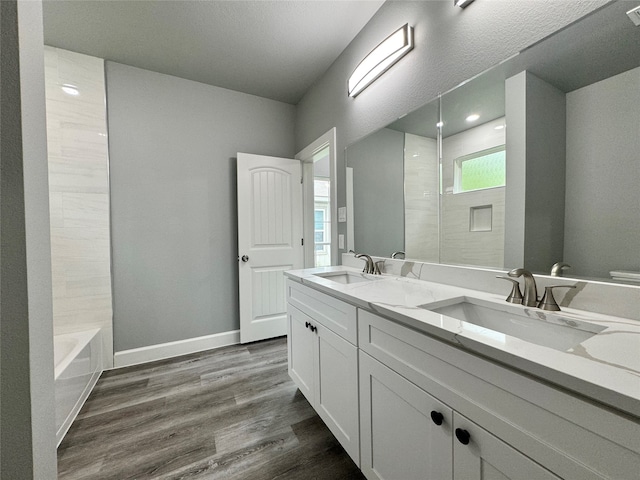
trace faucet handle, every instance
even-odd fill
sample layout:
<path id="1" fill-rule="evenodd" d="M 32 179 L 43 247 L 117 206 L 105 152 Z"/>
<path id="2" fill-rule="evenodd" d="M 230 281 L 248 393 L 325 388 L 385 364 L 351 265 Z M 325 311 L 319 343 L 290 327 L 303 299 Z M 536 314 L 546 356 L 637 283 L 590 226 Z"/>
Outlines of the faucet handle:
<path id="1" fill-rule="evenodd" d="M 355 256 L 364 260 L 365 262 L 365 266 L 363 270 L 363 273 L 372 274 L 374 273 L 374 263 L 370 255 L 364 254 L 356 254 Z"/>
<path id="2" fill-rule="evenodd" d="M 557 262 L 552 266 L 550 274 L 552 276 L 562 276 L 563 274 L 563 270 L 571 268 L 571 267 L 572 266 L 565 262 L 559 261 L 561 262 Z"/>
<path id="3" fill-rule="evenodd" d="M 383 274 L 382 273 L 382 270 L 384 270 L 384 265 L 385 261 L 384 260 L 380 260 L 375 262 L 374 271 L 373 273 L 379 275 Z"/>
<path id="4" fill-rule="evenodd" d="M 522 294 L 519 287 L 519 282 L 509 277 L 501 276 L 496 276 L 496 278 L 506 280 L 512 282 L 513 284 L 512 290 L 506 300 L 507 302 L 517 304 L 522 304 L 523 298 Z"/>
<path id="5" fill-rule="evenodd" d="M 545 287 L 545 292 L 542 298 L 536 307 L 543 310 L 554 311 L 559 311 L 561 310 L 555 299 L 553 295 L 553 288 L 576 288 L 576 285 L 554 285 Z"/>

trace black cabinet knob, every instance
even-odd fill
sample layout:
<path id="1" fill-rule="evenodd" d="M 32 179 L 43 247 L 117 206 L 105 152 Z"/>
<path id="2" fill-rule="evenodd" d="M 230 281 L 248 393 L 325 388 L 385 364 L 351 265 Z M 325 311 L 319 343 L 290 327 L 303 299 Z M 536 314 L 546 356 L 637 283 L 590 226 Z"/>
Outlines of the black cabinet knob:
<path id="1" fill-rule="evenodd" d="M 456 437 L 460 443 L 464 445 L 468 445 L 470 441 L 470 436 L 469 432 L 463 429 L 457 428 L 456 430 L 455 428 L 455 433 Z"/>
<path id="2" fill-rule="evenodd" d="M 430 415 L 433 422 L 437 425 L 442 425 L 444 419 L 443 414 L 439 412 L 434 410 L 435 411 L 431 411 Z"/>

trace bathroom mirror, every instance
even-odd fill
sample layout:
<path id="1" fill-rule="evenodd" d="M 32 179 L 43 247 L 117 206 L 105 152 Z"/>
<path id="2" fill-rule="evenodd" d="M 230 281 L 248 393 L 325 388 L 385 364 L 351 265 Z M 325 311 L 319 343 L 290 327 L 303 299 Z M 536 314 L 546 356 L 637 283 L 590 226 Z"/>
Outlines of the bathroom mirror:
<path id="1" fill-rule="evenodd" d="M 564 276 L 612 281 L 611 271 L 640 271 L 640 92 L 640 31 L 625 14 L 636 3 L 620 0 L 593 13 L 381 129 L 346 148 L 347 202 L 352 212 L 352 247 L 357 251 L 387 257 L 400 250 L 409 258 L 429 262 L 509 269 L 522 266 L 538 273 L 548 273 L 555 262 L 564 261 L 573 266 Z M 385 224 L 384 235 L 378 228 Z"/>

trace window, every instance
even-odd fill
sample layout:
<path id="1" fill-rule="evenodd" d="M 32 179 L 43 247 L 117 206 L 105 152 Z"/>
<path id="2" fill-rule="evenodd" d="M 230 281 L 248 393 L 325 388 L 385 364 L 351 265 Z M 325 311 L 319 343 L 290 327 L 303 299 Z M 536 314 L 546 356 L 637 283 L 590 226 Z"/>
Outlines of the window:
<path id="1" fill-rule="evenodd" d="M 329 180 L 316 177 L 314 181 L 314 262 L 315 266 L 327 266 L 331 265 L 331 237 L 330 204 L 329 200 L 330 196 L 330 184 Z"/>
<path id="2" fill-rule="evenodd" d="M 506 182 L 506 164 L 505 145 L 496 147 L 478 152 L 455 159 L 454 164 L 454 193 L 461 193 L 497 187 L 505 186 Z"/>

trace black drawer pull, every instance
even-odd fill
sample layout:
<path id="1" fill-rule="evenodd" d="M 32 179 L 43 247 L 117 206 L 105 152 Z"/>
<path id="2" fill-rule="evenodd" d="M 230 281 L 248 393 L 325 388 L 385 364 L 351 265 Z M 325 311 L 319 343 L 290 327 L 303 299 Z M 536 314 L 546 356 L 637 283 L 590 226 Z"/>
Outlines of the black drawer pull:
<path id="1" fill-rule="evenodd" d="M 470 441 L 470 436 L 469 432 L 463 429 L 457 428 L 455 432 L 456 437 L 460 443 L 464 445 L 468 445 Z"/>
<path id="2" fill-rule="evenodd" d="M 442 425 L 444 419 L 443 414 L 439 412 L 434 410 L 435 411 L 431 411 L 430 415 L 432 420 L 434 424 L 438 425 Z"/>

